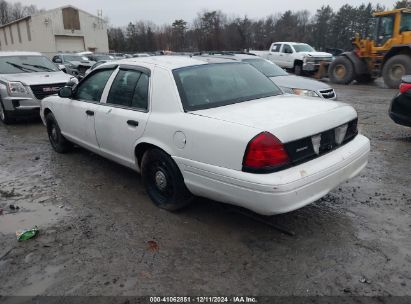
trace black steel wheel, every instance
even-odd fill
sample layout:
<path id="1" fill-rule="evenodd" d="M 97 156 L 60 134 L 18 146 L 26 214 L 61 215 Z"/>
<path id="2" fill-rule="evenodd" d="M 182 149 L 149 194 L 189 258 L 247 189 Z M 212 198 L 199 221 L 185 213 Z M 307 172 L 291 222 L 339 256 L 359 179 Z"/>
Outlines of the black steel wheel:
<path id="1" fill-rule="evenodd" d="M 178 167 L 170 156 L 160 149 L 149 149 L 144 155 L 142 160 L 141 169 L 143 183 L 150 198 L 157 207 L 171 211 L 179 210 L 192 202 L 193 197 L 185 185 L 183 177 Z"/>
<path id="2" fill-rule="evenodd" d="M 54 150 L 59 153 L 65 153 L 71 150 L 72 146 L 71 142 L 68 141 L 61 133 L 61 131 L 55 118 L 53 114 L 52 113 L 48 113 L 46 117 L 46 124 L 49 140 Z"/>

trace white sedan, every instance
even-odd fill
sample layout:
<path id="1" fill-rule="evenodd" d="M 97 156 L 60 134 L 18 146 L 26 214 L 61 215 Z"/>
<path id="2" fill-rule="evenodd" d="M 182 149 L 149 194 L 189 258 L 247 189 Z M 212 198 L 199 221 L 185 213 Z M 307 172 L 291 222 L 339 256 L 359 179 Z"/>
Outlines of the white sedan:
<path id="1" fill-rule="evenodd" d="M 195 195 L 247 208 L 263 215 L 270 215 L 288 212 L 302 207 L 320 198 L 346 180 L 355 176 L 366 166 L 370 147 L 369 140 L 357 132 L 357 113 L 352 107 L 344 103 L 325 101 L 319 99 L 282 95 L 280 90 L 275 84 L 249 64 L 237 62 L 211 64 L 204 61 L 185 57 L 164 56 L 131 59 L 103 64 L 94 70 L 74 88 L 64 87 L 58 95 L 43 99 L 41 113 L 52 146 L 57 152 L 64 153 L 76 144 L 133 169 L 141 173 L 144 186 L 155 205 L 168 210 L 176 210 L 188 204 Z"/>

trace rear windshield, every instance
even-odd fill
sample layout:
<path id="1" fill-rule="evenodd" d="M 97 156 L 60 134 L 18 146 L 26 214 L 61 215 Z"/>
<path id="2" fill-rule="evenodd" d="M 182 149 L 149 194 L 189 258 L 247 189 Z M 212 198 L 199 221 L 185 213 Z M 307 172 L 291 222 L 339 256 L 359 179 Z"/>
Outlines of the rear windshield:
<path id="1" fill-rule="evenodd" d="M 313 52 L 316 50 L 310 46 L 311 45 L 305 44 L 294 44 L 293 47 L 294 48 L 296 52 Z"/>
<path id="2" fill-rule="evenodd" d="M 242 63 L 220 63 L 216 64 L 207 64 L 177 69 L 173 71 L 174 76 L 185 111 L 204 109 L 227 105 L 281 94 L 281 90 L 263 74 L 253 67 L 248 64 Z"/>
<path id="3" fill-rule="evenodd" d="M 0 74 L 13 74 L 22 73 L 45 72 L 50 72 L 59 71 L 59 69 L 47 58 L 43 56 L 0 56 Z"/>
<path id="4" fill-rule="evenodd" d="M 253 66 L 267 77 L 283 76 L 287 76 L 289 74 L 286 72 L 281 68 L 275 64 L 269 61 L 262 59 L 244 59 L 242 61 L 252 65 Z"/>
<path id="5" fill-rule="evenodd" d="M 64 60 L 67 61 L 87 61 L 88 59 L 88 58 L 84 56 L 74 55 L 64 55 Z"/>

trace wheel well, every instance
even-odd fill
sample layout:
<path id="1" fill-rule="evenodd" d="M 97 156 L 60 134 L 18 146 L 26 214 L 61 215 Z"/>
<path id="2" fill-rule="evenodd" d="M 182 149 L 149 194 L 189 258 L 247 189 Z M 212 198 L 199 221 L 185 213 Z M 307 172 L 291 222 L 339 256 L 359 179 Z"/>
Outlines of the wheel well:
<path id="1" fill-rule="evenodd" d="M 51 111 L 51 110 L 47 108 L 44 110 L 44 117 L 48 116 L 46 115 L 52 112 Z"/>
<path id="2" fill-rule="evenodd" d="M 385 56 L 383 60 L 383 64 L 384 63 L 389 59 L 397 55 L 407 55 L 411 57 L 411 47 L 409 46 L 402 46 L 400 47 L 395 47 L 390 50 Z"/>
<path id="3" fill-rule="evenodd" d="M 152 144 L 146 143 L 139 143 L 135 148 L 135 155 L 137 162 L 138 166 L 141 167 L 141 163 L 143 156 L 146 151 L 150 149 L 155 148 L 162 150 L 159 147 Z"/>
<path id="4" fill-rule="evenodd" d="M 303 65 L 303 61 L 301 60 L 295 60 L 294 63 L 294 67 L 297 65 Z"/>

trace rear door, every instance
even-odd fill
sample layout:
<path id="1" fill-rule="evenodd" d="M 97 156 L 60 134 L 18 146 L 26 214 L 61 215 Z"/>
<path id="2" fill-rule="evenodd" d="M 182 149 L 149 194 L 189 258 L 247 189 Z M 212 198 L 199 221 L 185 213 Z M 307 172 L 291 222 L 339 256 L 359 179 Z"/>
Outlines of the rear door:
<path id="1" fill-rule="evenodd" d="M 142 67 L 130 66 L 120 66 L 105 101 L 98 106 L 95 118 L 95 127 L 97 139 L 101 150 L 106 156 L 124 165 L 135 168 L 135 158 L 134 149 L 136 141 L 143 135 L 149 115 L 149 104 L 150 70 Z"/>
<path id="2" fill-rule="evenodd" d="M 268 59 L 273 62 L 279 65 L 280 65 L 280 54 L 281 44 L 279 43 L 277 43 L 272 45 L 267 59 Z"/>

